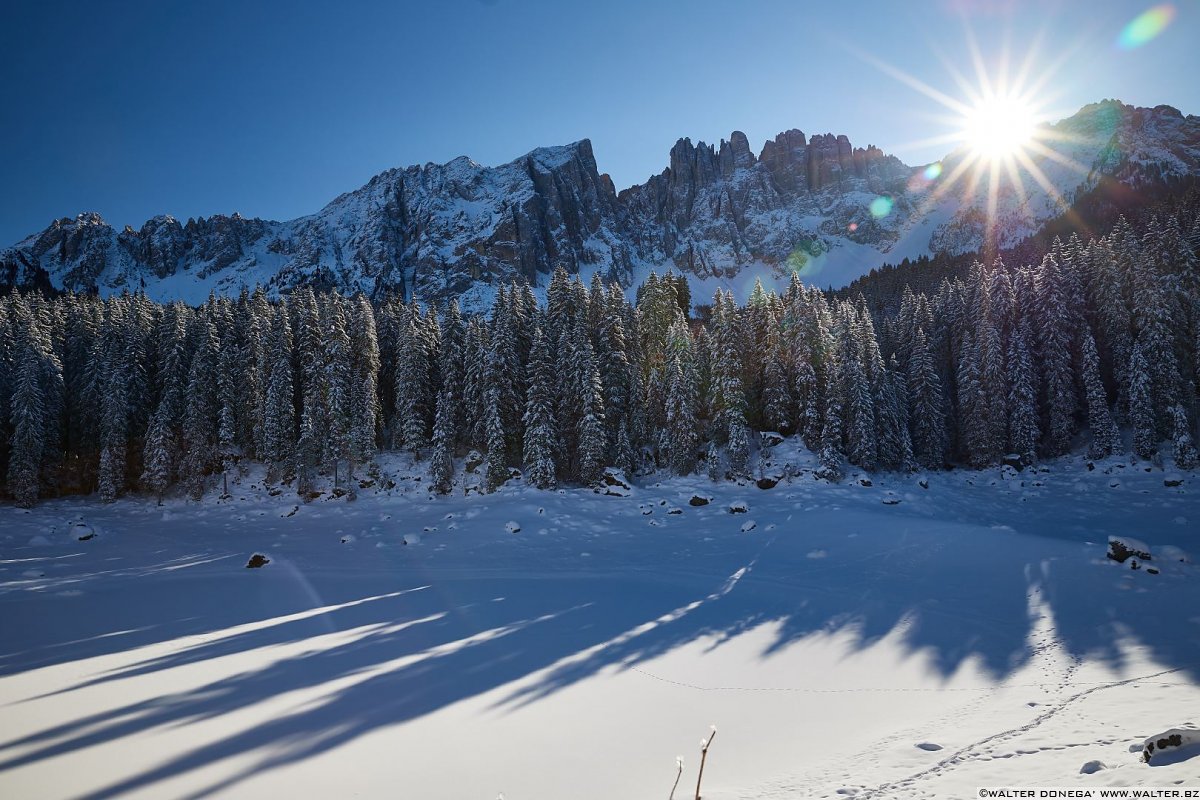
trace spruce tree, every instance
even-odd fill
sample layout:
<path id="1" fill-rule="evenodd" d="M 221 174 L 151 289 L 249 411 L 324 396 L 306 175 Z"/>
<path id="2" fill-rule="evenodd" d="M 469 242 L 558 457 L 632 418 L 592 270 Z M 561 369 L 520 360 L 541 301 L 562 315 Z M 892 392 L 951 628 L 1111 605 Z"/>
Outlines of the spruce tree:
<path id="1" fill-rule="evenodd" d="M 453 486 L 453 463 L 452 454 L 454 434 L 452 419 L 454 415 L 452 389 L 446 385 L 439 394 L 437 403 L 432 450 L 429 467 L 431 486 L 438 494 L 448 494 Z"/>
<path id="2" fill-rule="evenodd" d="M 928 469 L 939 469 L 944 465 L 947 437 L 944 422 L 944 411 L 941 381 L 932 358 L 924 331 L 919 327 L 913 337 L 913 348 L 908 367 L 908 393 L 910 406 L 909 417 L 914 455 L 919 464 Z"/>
<path id="3" fill-rule="evenodd" d="M 173 467 L 172 457 L 175 447 L 169 417 L 169 405 L 164 401 L 159 404 L 147 433 L 144 457 L 144 470 L 140 479 L 143 487 L 155 494 L 160 505 L 165 491 L 172 483 Z"/>
<path id="4" fill-rule="evenodd" d="M 1178 469 L 1191 470 L 1197 466 L 1197 452 L 1193 442 L 1191 429 L 1185 409 L 1180 403 L 1171 407 L 1170 412 L 1172 423 L 1173 459 Z"/>
<path id="5" fill-rule="evenodd" d="M 28 327 L 23 331 L 18 327 L 17 355 L 10 414 L 11 425 L 13 433 L 8 465 L 8 489 L 18 506 L 31 507 L 38 497 L 40 486 L 39 476 L 45 440 L 44 396 L 41 383 L 41 358 Z M 18 317 L 19 324 L 23 321 Z"/>
<path id="6" fill-rule="evenodd" d="M 1008 390 L 1007 395 L 1008 450 L 1019 457 L 1023 464 L 1033 464 L 1039 435 L 1037 407 L 1036 373 L 1033 366 L 1029 346 L 1028 320 L 1024 317 L 1015 325 L 1009 343 L 1006 364 Z"/>
<path id="7" fill-rule="evenodd" d="M 1083 336 L 1082 375 L 1086 397 L 1088 422 L 1091 438 L 1089 457 L 1095 459 L 1103 459 L 1118 452 L 1121 443 L 1119 432 L 1109 410 L 1105 391 L 1101 381 L 1099 358 L 1094 339 L 1090 332 L 1085 331 Z"/>
<path id="8" fill-rule="evenodd" d="M 529 389 L 523 419 L 524 428 L 523 447 L 523 456 L 526 469 L 525 475 L 527 483 L 542 489 L 552 488 L 556 483 L 557 459 L 562 447 L 558 439 L 554 415 L 555 397 L 555 379 L 553 363 L 542 331 L 540 327 L 534 329 L 531 347 L 528 374 Z"/>
<path id="9" fill-rule="evenodd" d="M 487 468 L 485 478 L 487 492 L 494 492 L 508 480 L 510 474 L 507 465 L 507 441 L 499 406 L 499 389 L 491 388 L 488 392 L 487 433 Z"/>
<path id="10" fill-rule="evenodd" d="M 1153 393 L 1153 381 L 1147 361 L 1143 341 L 1139 336 L 1134 345 L 1127 374 L 1129 383 L 1129 420 L 1133 430 L 1133 450 L 1138 457 L 1149 459 L 1156 456 L 1158 439 Z"/>
<path id="11" fill-rule="evenodd" d="M 688 475 L 694 470 L 697 441 L 696 423 L 698 390 L 694 364 L 692 357 L 691 337 L 681 315 L 668 333 L 668 359 L 665 407 L 668 458 L 671 469 L 678 475 Z"/>

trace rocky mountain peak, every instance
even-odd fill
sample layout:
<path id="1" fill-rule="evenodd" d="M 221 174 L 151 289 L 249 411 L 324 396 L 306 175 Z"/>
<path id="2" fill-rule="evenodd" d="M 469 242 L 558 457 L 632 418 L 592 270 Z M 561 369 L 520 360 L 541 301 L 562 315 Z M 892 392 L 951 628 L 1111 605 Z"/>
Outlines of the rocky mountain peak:
<path id="1" fill-rule="evenodd" d="M 915 171 L 873 145 L 855 148 L 847 136 L 790 129 L 765 142 L 756 157 L 744 132 L 734 131 L 716 146 L 682 137 L 672 146 L 663 172 L 618 193 L 610 176 L 599 172 L 590 140 L 534 149 L 506 164 L 486 168 L 464 155 L 447 163 L 389 169 L 310 216 L 283 223 L 223 214 L 180 220 L 164 214 L 116 233 L 96 212 L 61 219 L 0 254 L 0 283 L 105 291 L 140 287 L 163 299 L 202 299 L 211 291 L 230 293 L 262 282 L 275 292 L 306 284 L 372 293 L 397 293 L 430 301 L 456 294 L 486 302 L 489 284 L 517 278 L 539 283 L 554 269 L 599 271 L 604 277 L 631 283 L 637 270 L 671 266 L 703 277 L 731 278 L 747 267 L 781 273 L 785 266 L 822 285 L 842 284 L 889 260 L 976 248 L 982 237 L 982 192 L 954 191 L 933 209 L 925 200 L 929 180 L 910 182 Z M 1104 100 L 1055 125 L 1060 161 L 1033 156 L 1059 196 L 1069 198 L 1107 176 L 1130 184 L 1200 173 L 1200 120 L 1165 105 L 1146 110 Z M 1000 192 L 1001 239 L 1006 245 L 1062 211 L 1056 196 L 1030 182 L 1023 193 Z M 887 197 L 881 213 L 872 202 Z M 186 271 L 188 281 L 167 280 Z M 948 155 L 945 173 L 959 154 Z"/>

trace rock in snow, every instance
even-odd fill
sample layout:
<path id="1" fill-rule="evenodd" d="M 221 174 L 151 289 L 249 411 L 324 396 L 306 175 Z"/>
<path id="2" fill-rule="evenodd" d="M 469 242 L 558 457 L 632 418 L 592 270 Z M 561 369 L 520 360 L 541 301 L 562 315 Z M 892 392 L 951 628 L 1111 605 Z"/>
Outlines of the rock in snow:
<path id="1" fill-rule="evenodd" d="M 1173 728 L 1159 734 L 1147 738 L 1144 743 L 1143 752 L 1143 760 L 1148 763 L 1152 763 L 1157 758 L 1161 761 L 1164 756 L 1173 752 L 1178 752 L 1185 747 L 1190 749 L 1195 745 L 1200 745 L 1200 729 L 1190 727 Z M 1200 755 L 1200 748 L 1197 748 L 1197 755 Z"/>
<path id="2" fill-rule="evenodd" d="M 1107 557 L 1122 564 L 1132 556 L 1142 560 L 1152 560 L 1149 546 L 1140 540 L 1124 536 L 1109 536 Z"/>

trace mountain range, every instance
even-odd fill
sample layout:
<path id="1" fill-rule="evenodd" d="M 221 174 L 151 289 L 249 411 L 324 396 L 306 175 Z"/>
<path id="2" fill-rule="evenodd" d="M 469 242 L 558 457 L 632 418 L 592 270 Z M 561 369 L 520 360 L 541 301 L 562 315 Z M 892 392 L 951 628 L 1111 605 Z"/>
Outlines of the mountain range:
<path id="1" fill-rule="evenodd" d="M 959 149 L 933 165 L 908 166 L 874 146 L 854 147 L 846 136 L 784 131 L 754 153 L 745 134 L 736 131 L 716 146 L 681 138 L 671 149 L 667 168 L 645 182 L 618 192 L 609 176 L 599 171 L 589 140 L 535 150 L 502 166 L 485 167 L 467 158 L 385 171 L 311 215 L 286 222 L 222 215 L 180 221 L 166 214 L 118 231 L 95 212 L 62 218 L 0 253 L 0 286 L 43 286 L 104 294 L 137 289 L 158 300 L 198 301 L 211 292 L 229 294 L 261 284 L 275 294 L 306 284 L 378 296 L 394 292 L 428 302 L 459 295 L 467 308 L 484 304 L 496 283 L 516 279 L 542 286 L 556 267 L 634 286 L 651 269 L 674 268 L 701 282 L 731 283 L 750 276 L 780 279 L 794 269 L 811 284 L 839 287 L 883 264 L 941 253 L 961 254 L 982 248 L 990 203 L 994 202 L 995 244 L 1006 248 L 1024 239 L 1106 178 L 1132 187 L 1200 175 L 1200 119 L 1163 105 L 1148 110 L 1106 99 L 1040 131 L 1042 145 L 1027 151 L 1031 167 L 1019 166 L 1020 184 L 1005 179 L 994 201 L 989 201 L 987 180 L 973 180 L 969 150 Z"/>

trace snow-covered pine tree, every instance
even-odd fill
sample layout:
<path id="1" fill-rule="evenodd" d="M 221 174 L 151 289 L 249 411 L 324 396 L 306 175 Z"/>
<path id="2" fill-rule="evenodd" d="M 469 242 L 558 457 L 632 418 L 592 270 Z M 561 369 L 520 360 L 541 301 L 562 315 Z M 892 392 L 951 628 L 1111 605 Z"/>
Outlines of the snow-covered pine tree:
<path id="1" fill-rule="evenodd" d="M 355 463 L 368 463 L 374 457 L 381 423 L 381 409 L 377 380 L 381 364 L 376 325 L 372 307 L 366 297 L 360 294 L 354 298 L 349 316 L 351 364 L 350 413 L 348 476 L 353 480 Z"/>
<path id="2" fill-rule="evenodd" d="M 500 410 L 499 390 L 492 386 L 488 391 L 486 422 L 487 426 L 487 467 L 485 477 L 485 484 L 487 492 L 494 492 L 508 480 L 510 474 L 507 462 L 507 439 Z"/>
<path id="3" fill-rule="evenodd" d="M 1028 317 L 1023 317 L 1015 324 L 1009 341 L 1006 363 L 1006 373 L 1008 389 L 1006 401 L 1007 415 L 1007 445 L 1009 452 L 1017 455 L 1023 464 L 1030 464 L 1034 462 L 1039 432 L 1037 414 L 1037 399 L 1036 376 L 1028 343 L 1030 339 Z"/>
<path id="4" fill-rule="evenodd" d="M 777 325 L 771 325 L 767 331 L 766 338 L 762 345 L 765 355 L 762 392 L 763 419 L 766 425 L 775 430 L 787 430 L 794 416 L 791 388 L 794 382 L 789 372 L 789 365 L 792 359 Z"/>
<path id="5" fill-rule="evenodd" d="M 523 427 L 521 420 L 524 405 L 523 388 L 525 381 L 523 376 L 524 368 L 519 358 L 517 325 L 514 308 L 510 299 L 513 295 L 502 288 L 497 294 L 493 307 L 486 367 L 486 379 L 490 391 L 494 391 L 503 428 L 508 439 L 506 449 L 513 458 L 519 460 L 522 441 Z"/>
<path id="6" fill-rule="evenodd" d="M 474 318 L 467 323 L 464 345 L 463 392 L 461 403 L 461 418 L 463 422 L 465 443 L 474 447 L 484 447 L 487 439 L 486 425 L 487 361 L 487 329 Z"/>
<path id="7" fill-rule="evenodd" d="M 988 407 L 982 392 L 979 377 L 979 357 L 980 349 L 974 336 L 968 331 L 964 335 L 960 349 L 956 372 L 956 384 L 958 400 L 960 441 L 957 446 L 963 458 L 977 469 L 987 465 L 987 457 Z"/>
<path id="8" fill-rule="evenodd" d="M 421 333 L 419 317 L 414 309 L 407 309 L 400 321 L 397 339 L 397 362 L 395 382 L 395 431 L 399 438 L 397 444 L 410 451 L 419 459 L 422 449 L 428 446 L 428 431 L 427 422 L 429 406 L 432 401 L 432 388 L 429 384 L 430 371 L 425 340 Z"/>
<path id="9" fill-rule="evenodd" d="M 1194 443 L 1186 411 L 1181 403 L 1172 406 L 1169 413 L 1172 421 L 1173 460 L 1178 468 L 1186 470 L 1193 470 L 1197 465 L 1197 453 Z"/>
<path id="10" fill-rule="evenodd" d="M 147 433 L 144 456 L 144 469 L 140 480 L 143 487 L 155 494 L 160 505 L 165 491 L 171 484 L 174 471 L 172 459 L 175 447 L 169 416 L 169 405 L 164 401 L 159 404 Z"/>
<path id="11" fill-rule="evenodd" d="M 598 328 L 596 339 L 597 358 L 603 390 L 602 395 L 604 399 L 606 436 L 609 441 L 615 443 L 620 429 L 626 425 L 626 419 L 631 409 L 631 366 L 628 354 L 628 344 L 623 314 L 624 296 L 618 291 L 598 291 L 590 306 L 599 308 L 596 313 Z"/>
<path id="12" fill-rule="evenodd" d="M 697 445 L 697 405 L 698 391 L 694 362 L 692 358 L 692 339 L 683 318 L 680 314 L 668 332 L 667 351 L 667 383 L 665 403 L 667 454 L 670 467 L 676 474 L 687 475 L 694 471 Z"/>
<path id="13" fill-rule="evenodd" d="M 529 387 L 523 419 L 524 428 L 523 449 L 526 481 L 531 485 L 544 489 L 553 487 L 556 483 L 557 461 L 562 449 L 558 436 L 554 413 L 556 396 L 554 366 L 544 335 L 540 327 L 535 327 L 533 333 L 528 371 L 528 381 Z"/>
<path id="14" fill-rule="evenodd" d="M 184 456 L 182 470 L 189 494 L 196 501 L 203 496 L 207 476 L 211 469 L 216 440 L 219 407 L 216 386 L 216 379 L 219 344 L 215 327 L 208 319 L 203 319 L 197 324 L 195 352 L 189 372 L 186 396 Z"/>
<path id="15" fill-rule="evenodd" d="M 945 411 L 940 377 L 934 365 L 924 330 L 919 326 L 913 336 L 912 355 L 908 364 L 908 394 L 910 406 L 909 417 L 914 455 L 919 464 L 928 469 L 939 469 L 944 465 L 947 435 L 944 423 Z"/>
<path id="16" fill-rule="evenodd" d="M 340 464 L 350 460 L 352 453 L 352 433 L 354 417 L 355 374 L 344 298 L 335 292 L 327 297 L 324 318 L 323 354 L 325 395 L 329 416 L 328 438 L 326 442 L 326 453 L 333 460 L 335 485 L 348 476 L 348 469 L 342 470 Z"/>
<path id="17" fill-rule="evenodd" d="M 436 408 L 432 450 L 429 465 L 430 480 L 433 490 L 440 494 L 447 494 L 452 490 L 454 469 L 452 455 L 454 436 L 453 421 L 454 415 L 453 390 L 449 385 L 445 385 L 439 394 Z"/>
<path id="18" fill-rule="evenodd" d="M 849 303 L 842 303 L 839 308 L 837 333 L 839 352 L 838 363 L 839 367 L 838 382 L 841 399 L 841 407 L 845 410 L 844 425 L 846 456 L 851 463 L 871 471 L 877 467 L 878 449 L 874 403 L 865 369 L 862 339 L 855 310 Z"/>
<path id="19" fill-rule="evenodd" d="M 113 299 L 104 327 L 104 343 L 99 355 L 104 361 L 101 396 L 100 441 L 101 448 L 98 477 L 98 492 L 101 502 L 110 503 L 124 490 L 128 439 L 128 424 L 130 413 L 130 390 L 132 367 L 125 359 L 124 343 L 127 336 L 128 297 L 122 296 Z"/>
<path id="20" fill-rule="evenodd" d="M 223 331 L 220 340 L 217 368 L 217 401 L 219 406 L 216 456 L 221 470 L 223 495 L 228 495 L 228 473 L 232 470 L 239 452 L 238 441 L 238 402 L 239 386 L 242 379 L 243 353 L 239 345 L 232 317 L 225 307 L 221 316 Z"/>
<path id="21" fill-rule="evenodd" d="M 1156 410 L 1154 406 L 1153 379 L 1147 361 L 1143 339 L 1140 335 L 1135 341 L 1127 373 L 1129 385 L 1129 421 L 1133 431 L 1133 448 L 1136 455 L 1141 458 L 1151 459 L 1156 456 L 1159 439 L 1156 422 Z"/>
<path id="22" fill-rule="evenodd" d="M 997 463 L 1004 454 L 1005 442 L 1007 433 L 1006 410 L 1007 383 L 1005 369 L 1005 353 L 1000 330 L 996 322 L 989 320 L 983 325 L 976 345 L 979 387 L 979 401 L 983 415 L 982 426 L 977 463 L 988 465 Z M 996 295 L 989 295 L 991 308 L 996 308 Z"/>
<path id="23" fill-rule="evenodd" d="M 270 479 L 287 479 L 291 474 L 295 458 L 296 426 L 292 356 L 293 341 L 287 313 L 281 311 L 272 317 L 268 353 L 270 360 L 263 411 L 262 456 L 267 462 Z"/>
<path id="24" fill-rule="evenodd" d="M 1085 330 L 1082 337 L 1083 341 L 1081 371 L 1086 398 L 1088 423 L 1091 439 L 1089 450 L 1089 458 L 1102 459 L 1117 453 L 1121 445 L 1119 432 L 1110 412 L 1105 391 L 1100 376 L 1100 362 L 1094 339 L 1090 331 Z"/>
<path id="25" fill-rule="evenodd" d="M 47 421 L 44 415 L 44 394 L 42 384 L 42 354 L 38 348 L 28 312 L 17 303 L 14 326 L 17 337 L 14 348 L 15 364 L 12 398 L 10 404 L 10 418 L 13 431 L 7 473 L 8 491 L 19 506 L 28 507 L 35 503 L 40 490 L 40 470 L 44 452 Z"/>
<path id="26" fill-rule="evenodd" d="M 1057 456 L 1067 452 L 1074 432 L 1074 416 L 1078 406 L 1075 391 L 1075 371 L 1072 363 L 1074 311 L 1069 304 L 1068 290 L 1054 255 L 1046 254 L 1037 273 L 1035 289 L 1038 347 L 1037 354 L 1041 369 L 1042 404 L 1045 434 L 1042 439 L 1043 448 L 1046 455 Z"/>
<path id="27" fill-rule="evenodd" d="M 452 448 L 465 440 L 464 431 L 460 429 L 460 420 L 466 419 L 462 415 L 469 412 L 464 397 L 466 338 L 467 331 L 457 299 L 451 299 L 442 320 L 438 370 L 441 380 L 441 389 L 450 400 L 447 412 L 449 416 L 447 422 L 451 437 L 450 441 Z"/>
<path id="28" fill-rule="evenodd" d="M 575 463 L 577 478 L 585 485 L 591 485 L 599 481 L 604 467 L 608 450 L 604 425 L 604 408 L 600 375 L 585 328 L 581 325 L 577 328 L 574 347 L 574 366 L 572 386 L 577 419 Z"/>

